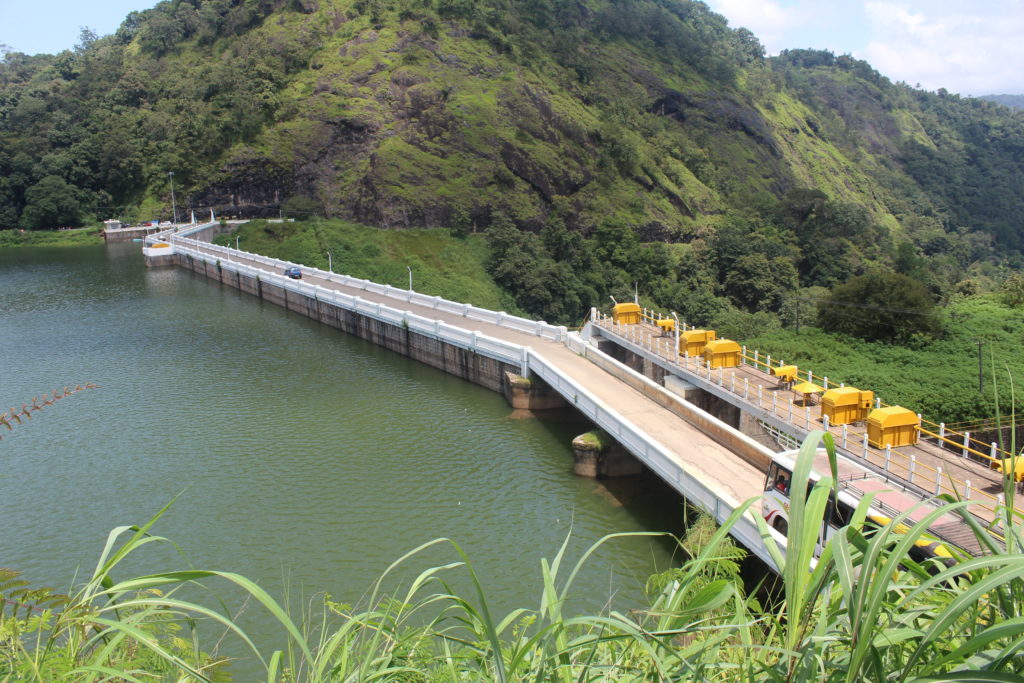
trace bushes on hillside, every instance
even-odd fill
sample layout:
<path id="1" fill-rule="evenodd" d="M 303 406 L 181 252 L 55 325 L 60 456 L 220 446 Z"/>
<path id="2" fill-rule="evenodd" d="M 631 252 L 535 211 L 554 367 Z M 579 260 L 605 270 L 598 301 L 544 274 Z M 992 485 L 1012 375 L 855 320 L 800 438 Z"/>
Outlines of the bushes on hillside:
<path id="1" fill-rule="evenodd" d="M 938 337 L 943 331 L 942 318 L 936 310 L 934 300 L 922 284 L 902 274 L 884 270 L 877 270 L 854 278 L 833 288 L 828 298 L 819 303 L 818 324 L 828 332 L 856 337 L 870 341 L 890 341 L 901 344 Z"/>

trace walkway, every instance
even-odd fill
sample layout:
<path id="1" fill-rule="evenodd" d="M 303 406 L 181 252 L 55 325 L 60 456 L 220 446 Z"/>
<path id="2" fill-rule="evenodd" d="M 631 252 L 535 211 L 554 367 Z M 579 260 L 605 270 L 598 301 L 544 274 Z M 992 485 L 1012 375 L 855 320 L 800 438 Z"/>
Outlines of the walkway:
<path id="1" fill-rule="evenodd" d="M 752 463 L 726 446 L 746 437 L 708 416 L 693 419 L 693 406 L 585 344 L 579 336 L 549 325 L 305 267 L 301 282 L 282 277 L 283 268 L 294 264 L 166 234 L 175 251 L 261 281 L 398 326 L 517 365 L 542 378 L 578 410 L 609 433 L 686 498 L 722 522 L 743 502 L 761 496 L 766 475 L 763 467 Z M 644 325 L 618 326 L 596 315 L 594 322 L 605 332 L 668 369 L 771 424 L 785 419 L 790 432 L 803 419 L 805 432 L 819 427 L 809 411 L 792 411 L 792 402 L 782 400 L 773 378 L 749 366 L 709 375 L 692 360 L 692 368 L 681 367 L 674 355 L 674 339 L 662 338 L 656 327 Z M 925 474 L 929 468 L 957 476 L 972 476 L 976 482 L 994 483 L 990 470 L 979 471 L 968 461 L 948 462 L 924 446 L 909 472 L 914 487 L 927 497 L 930 487 L 944 486 L 941 472 L 930 485 Z M 754 520 L 756 508 L 737 522 L 731 531 L 739 541 L 772 567 L 771 557 Z M 860 433 L 850 429 L 836 435 L 852 458 L 874 468 L 896 473 L 892 454 L 879 465 L 876 451 L 858 460 L 855 446 Z M 770 458 L 770 452 L 755 443 L 745 454 L 754 461 Z M 710 426 L 709 433 L 694 425 Z M 679 416 L 689 410 L 691 420 Z M 723 429 L 734 435 L 723 438 Z"/>
<path id="2" fill-rule="evenodd" d="M 530 348 L 592 394 L 609 408 L 622 416 L 668 451 L 680 466 L 710 489 L 735 505 L 761 494 L 766 474 L 739 458 L 674 413 L 597 367 L 559 341 L 544 338 L 412 303 L 398 301 L 394 298 L 336 282 L 303 269 L 303 281 L 371 302 L 393 307 L 402 307 L 417 315 L 438 319 L 446 323 Z M 249 255 L 233 250 L 234 261 L 256 268 L 266 268 L 265 264 Z M 199 246 L 213 257 L 223 257 L 212 248 Z"/>

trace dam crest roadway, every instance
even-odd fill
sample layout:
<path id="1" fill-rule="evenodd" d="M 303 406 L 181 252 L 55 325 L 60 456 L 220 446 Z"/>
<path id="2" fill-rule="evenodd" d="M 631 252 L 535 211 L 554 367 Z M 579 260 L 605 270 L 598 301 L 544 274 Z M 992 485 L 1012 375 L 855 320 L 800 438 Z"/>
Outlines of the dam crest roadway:
<path id="1" fill-rule="evenodd" d="M 755 365 L 715 370 L 676 352 L 677 345 L 652 321 L 622 326 L 594 310 L 580 331 L 496 312 L 209 243 L 221 227 L 220 223 L 176 226 L 146 238 L 143 252 L 147 266 L 180 266 L 504 394 L 516 408 L 539 409 L 568 404 L 615 439 L 618 445 L 680 493 L 688 502 L 723 523 L 742 503 L 763 493 L 769 464 L 780 443 L 794 443 L 821 426 L 806 409 L 793 410 L 791 402 L 781 410 L 776 379 Z M 965 482 L 981 522 L 986 523 L 997 500 L 984 491 L 1001 485 L 1001 475 L 970 459 L 956 456 L 937 445 L 921 441 L 910 455 L 870 448 L 860 434 L 832 427 L 842 459 L 876 472 L 895 489 L 925 499 L 954 487 L 963 496 Z M 772 569 L 777 570 L 766 543 L 785 544 L 785 538 L 773 529 L 764 537 L 756 524 L 754 505 L 730 528 L 735 539 Z M 936 534 L 962 547 L 969 546 L 965 525 L 948 520 Z M 283 270 L 299 266 L 303 279 L 286 278 Z M 910 472 L 899 471 L 899 457 L 909 458 Z M 924 474 L 938 468 L 930 483 Z M 857 482 L 847 482 L 855 493 Z"/>

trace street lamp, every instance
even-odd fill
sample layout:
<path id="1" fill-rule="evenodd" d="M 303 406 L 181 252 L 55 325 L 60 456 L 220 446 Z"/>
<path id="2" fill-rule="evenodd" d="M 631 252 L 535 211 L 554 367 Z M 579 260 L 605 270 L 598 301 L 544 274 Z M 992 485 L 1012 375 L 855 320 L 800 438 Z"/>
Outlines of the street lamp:
<path id="1" fill-rule="evenodd" d="M 176 225 L 178 223 L 177 218 L 175 197 L 174 193 L 173 180 L 174 172 L 168 172 L 170 184 L 172 203 L 173 220 Z"/>
<path id="2" fill-rule="evenodd" d="M 409 291 L 412 292 L 413 288 L 413 276 L 411 266 L 407 266 L 407 268 L 409 272 Z"/>
<path id="3" fill-rule="evenodd" d="M 332 255 L 330 251 L 327 252 L 328 260 L 329 272 L 333 274 L 332 259 Z"/>

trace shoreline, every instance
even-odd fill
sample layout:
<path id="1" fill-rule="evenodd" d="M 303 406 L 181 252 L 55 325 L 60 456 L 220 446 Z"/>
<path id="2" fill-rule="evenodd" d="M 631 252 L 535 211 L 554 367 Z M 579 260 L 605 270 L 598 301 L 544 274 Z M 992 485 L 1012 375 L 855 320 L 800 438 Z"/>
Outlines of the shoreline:
<path id="1" fill-rule="evenodd" d="M 44 230 L 29 230 L 23 231 L 16 229 L 0 229 L 0 248 L 67 246 L 82 246 L 103 244 L 102 229 L 98 228 L 84 228 Z"/>

